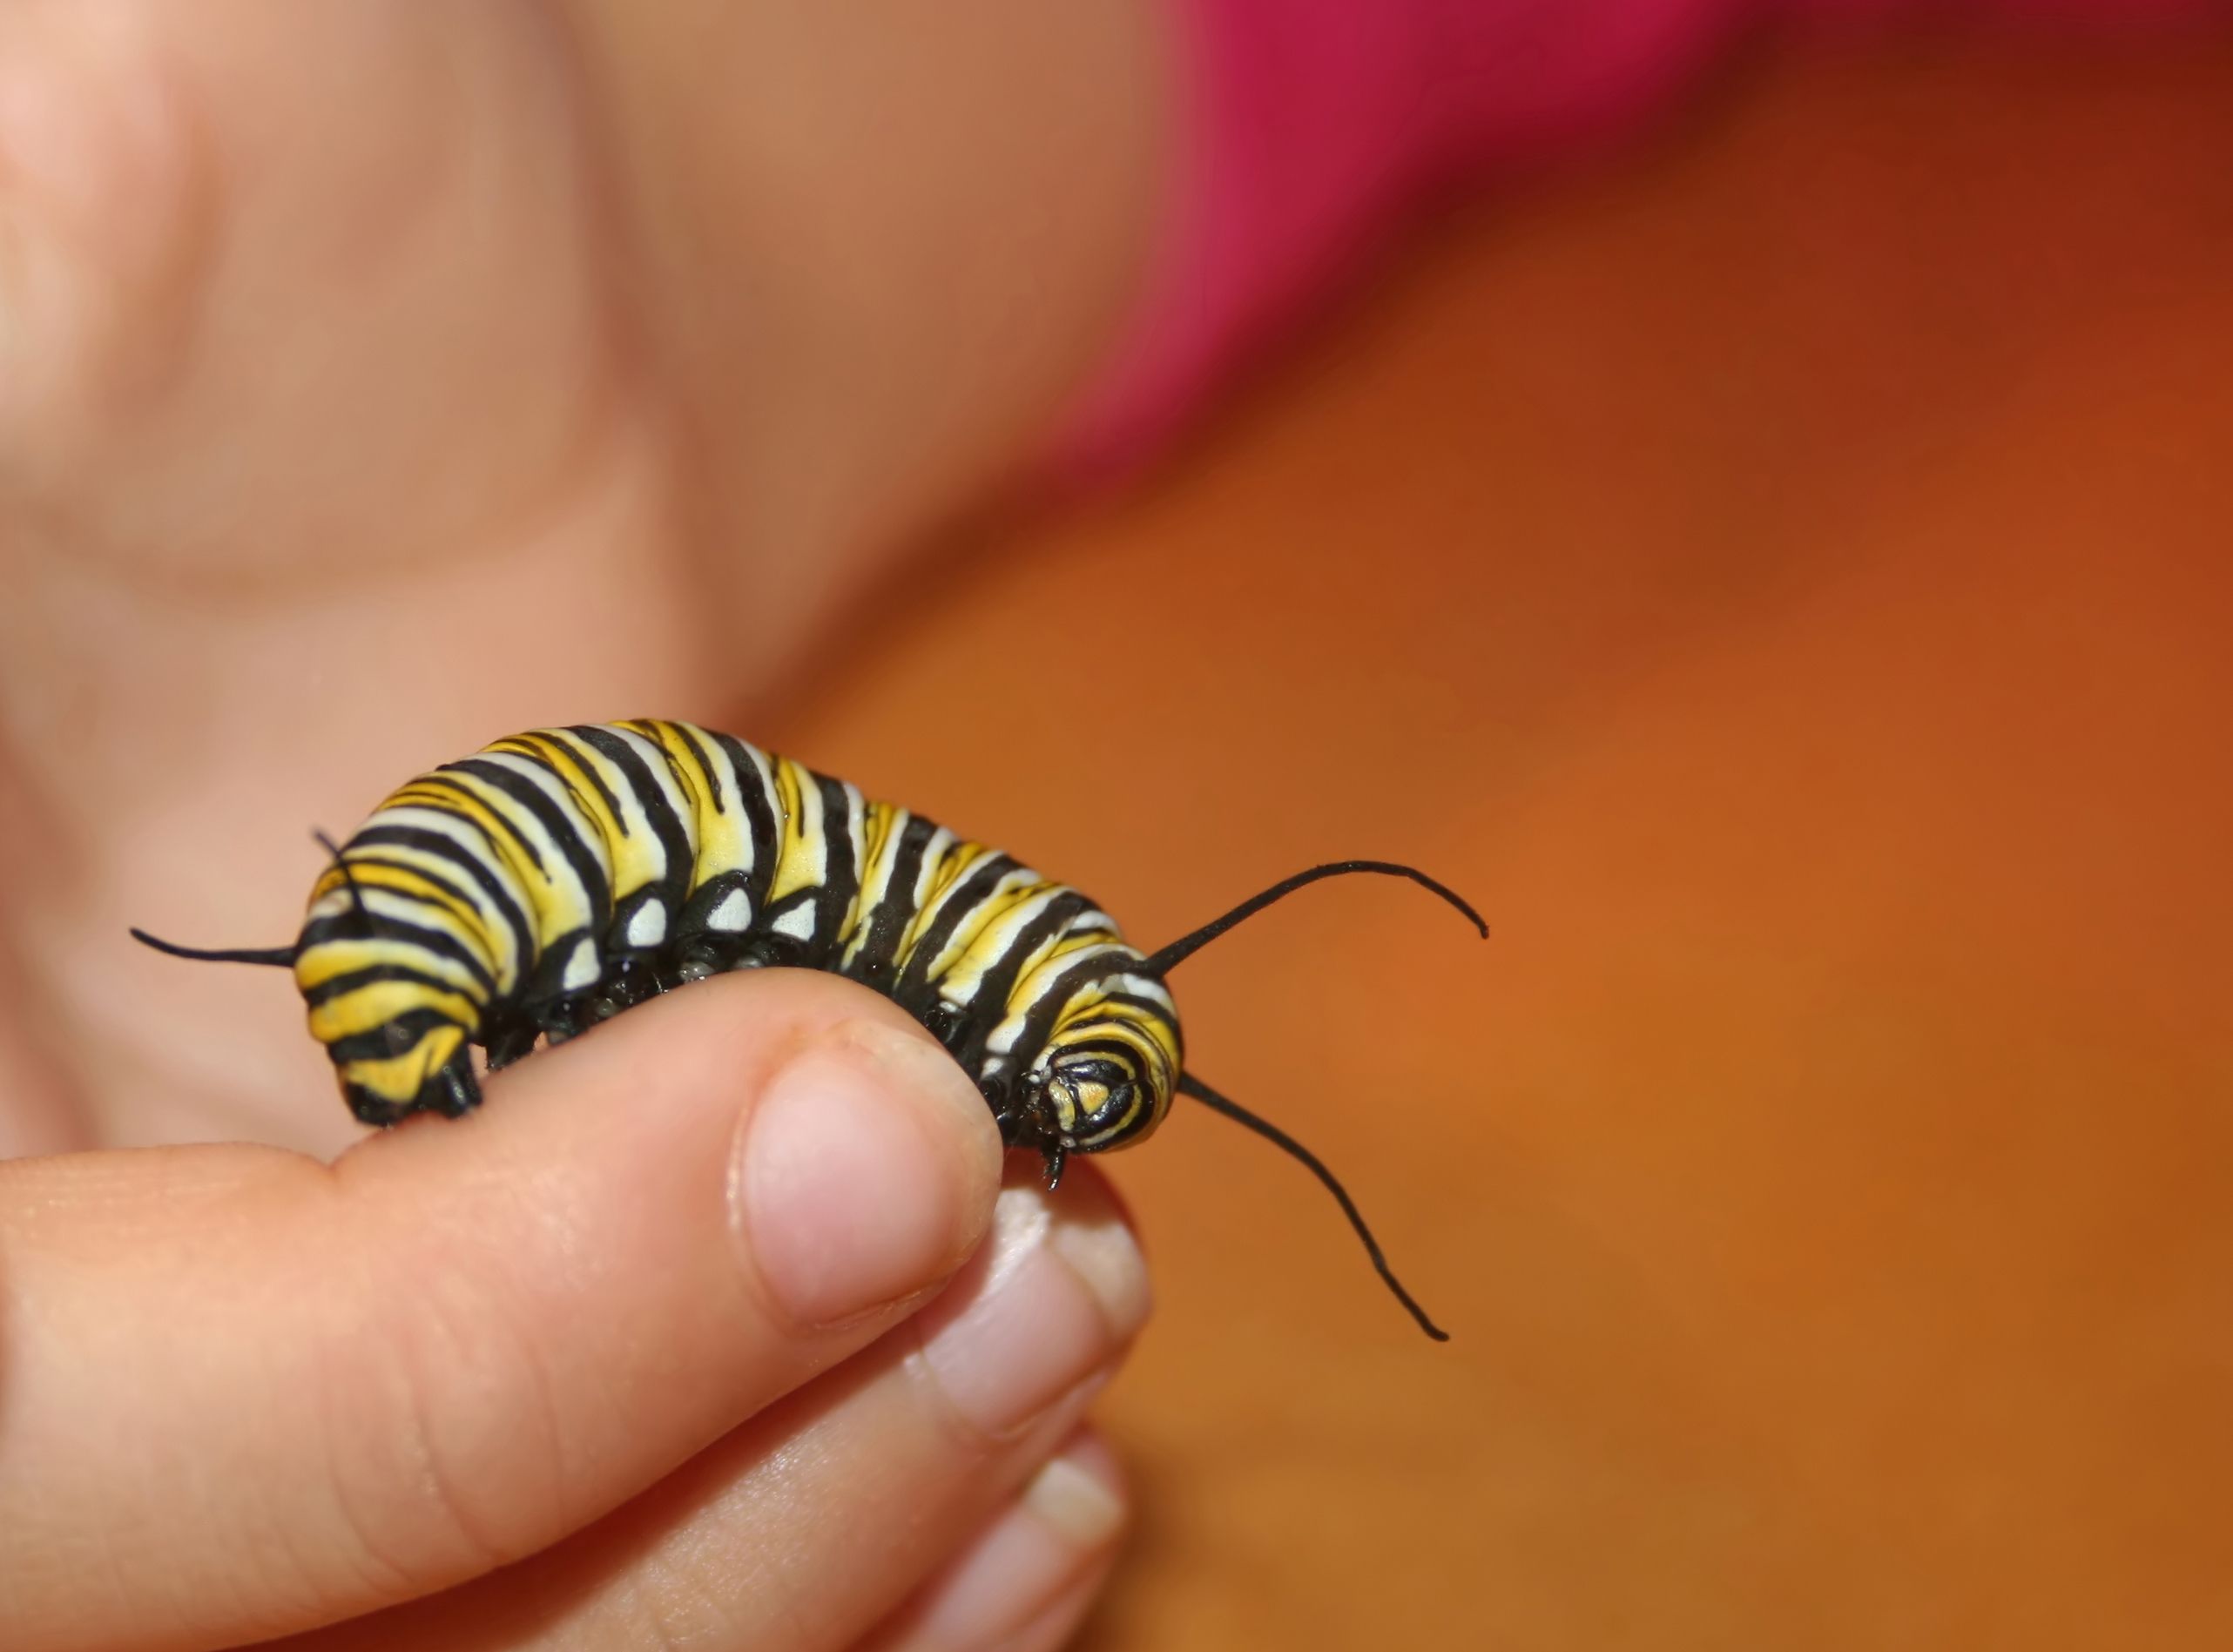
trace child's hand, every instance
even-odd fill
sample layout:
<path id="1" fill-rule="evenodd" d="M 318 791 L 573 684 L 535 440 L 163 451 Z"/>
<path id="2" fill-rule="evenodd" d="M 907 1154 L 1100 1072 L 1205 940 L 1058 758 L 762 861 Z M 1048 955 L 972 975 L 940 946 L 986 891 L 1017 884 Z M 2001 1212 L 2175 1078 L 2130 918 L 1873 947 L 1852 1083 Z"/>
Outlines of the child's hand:
<path id="1" fill-rule="evenodd" d="M 354 0 L 19 0 L 0 13 L 0 1154 L 246 1137 L 333 1154 L 357 1137 L 282 974 L 181 964 L 134 947 L 125 926 L 287 943 L 323 858 L 309 829 L 345 831 L 398 780 L 516 727 L 655 711 L 714 719 L 794 670 L 822 617 L 906 533 L 1001 463 L 1088 354 L 1130 267 L 1076 225 L 1132 221 L 1051 131 L 1138 102 L 1071 21 L 959 33 L 947 11 L 833 29 L 812 8 Z M 1146 1310 L 1138 1252 L 1089 1166 L 1052 1201 L 1001 1176 L 989 1112 L 955 1067 L 894 1006 L 837 979 L 770 971 L 678 992 L 496 1078 L 483 1113 L 373 1137 L 326 1165 L 272 1148 L 191 1146 L 0 1163 L 0 1646 L 210 1648 L 293 1632 L 369 1646 L 847 1646 L 873 1633 L 955 1648 L 1060 1632 L 1105 1564 L 1122 1503 L 1079 1415 Z"/>
<path id="2" fill-rule="evenodd" d="M 83 1154 L 0 1166 L 0 1642 L 12 1649 L 219 1647 L 298 1631 L 312 1647 L 805 1647 L 1046 1645 L 1076 1617 L 1106 1565 L 1123 1508 L 1113 1468 L 1079 1418 L 1147 1311 L 1145 1271 L 1117 1208 L 1086 1166 L 1050 1198 L 1023 1180 L 998 1196 L 1002 1156 L 988 1109 L 953 1062 L 890 1003 L 835 977 L 776 970 L 725 976 L 656 1001 L 495 1078 L 483 1111 L 375 1136 L 328 1166 L 271 1148 L 206 1147 Z"/>

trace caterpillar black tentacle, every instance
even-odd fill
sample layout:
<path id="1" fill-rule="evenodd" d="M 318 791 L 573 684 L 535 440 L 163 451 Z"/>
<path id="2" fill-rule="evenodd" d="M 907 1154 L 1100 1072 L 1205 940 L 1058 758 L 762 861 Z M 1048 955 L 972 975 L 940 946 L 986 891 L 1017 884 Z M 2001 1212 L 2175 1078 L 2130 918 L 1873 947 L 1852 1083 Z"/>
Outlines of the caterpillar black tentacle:
<path id="1" fill-rule="evenodd" d="M 1427 1336 L 1437 1341 L 1449 1341 L 1449 1333 L 1439 1327 L 1397 1278 L 1363 1216 L 1340 1182 L 1315 1155 L 1278 1127 L 1218 1093 L 1190 1072 L 1181 1073 L 1177 1089 L 1269 1141 L 1304 1164 L 1334 1197 L 1366 1251 L 1371 1262 L 1380 1278 Z"/>
<path id="2" fill-rule="evenodd" d="M 192 948 L 165 941 L 133 927 L 128 932 L 136 941 L 155 950 L 176 957 L 197 961 L 229 962 L 293 968 L 297 953 L 297 947 L 214 949 Z"/>
<path id="3" fill-rule="evenodd" d="M 1405 878 L 1429 890 L 1467 917 L 1484 941 L 1490 935 L 1488 922 L 1465 899 L 1420 870 L 1398 863 L 1367 860 L 1346 860 L 1319 865 L 1292 876 L 1254 896 L 1214 920 L 1167 945 L 1148 959 L 1148 967 L 1160 977 L 1204 946 L 1260 911 L 1306 886 L 1332 877 L 1359 873 L 1373 873 Z"/>
<path id="4" fill-rule="evenodd" d="M 367 906 L 361 891 L 341 848 L 323 829 L 314 829 L 312 834 L 314 840 L 326 850 L 334 866 L 340 873 L 349 892 L 354 908 L 361 923 L 368 934 L 377 933 L 378 925 Z"/>
<path id="5" fill-rule="evenodd" d="M 480 1102 L 472 1049 L 495 1070 L 659 994 L 730 969 L 795 966 L 841 974 L 891 998 L 925 1026 L 979 1085 L 1009 1146 L 1039 1151 L 1053 1187 L 1070 1154 L 1109 1151 L 1145 1139 L 1183 1092 L 1241 1122 L 1304 1163 L 1334 1193 L 1385 1282 L 1431 1337 L 1443 1334 L 1397 1282 L 1347 1192 L 1300 1143 L 1185 1075 L 1178 1016 L 1163 976 L 1203 945 L 1299 887 L 1333 875 L 1373 872 L 1415 880 L 1488 929 L 1463 899 L 1415 868 L 1379 861 L 1338 861 L 1297 874 L 1150 956 L 1130 947 L 1096 903 L 988 846 L 732 737 L 678 722 L 644 719 L 520 733 L 407 783 L 341 846 L 314 889 L 300 937 L 292 947 L 198 950 L 131 931 L 143 943 L 179 958 L 291 967 L 355 1116 L 384 1126 L 424 1110 L 457 1116 Z"/>

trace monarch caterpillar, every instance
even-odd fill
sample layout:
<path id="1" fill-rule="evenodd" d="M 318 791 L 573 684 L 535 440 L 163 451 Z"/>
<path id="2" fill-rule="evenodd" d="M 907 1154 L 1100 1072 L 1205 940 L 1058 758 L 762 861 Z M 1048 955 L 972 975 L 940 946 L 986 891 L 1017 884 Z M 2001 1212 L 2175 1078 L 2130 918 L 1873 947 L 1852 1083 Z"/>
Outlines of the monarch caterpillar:
<path id="1" fill-rule="evenodd" d="M 1308 1167 L 1339 1203 L 1382 1279 L 1430 1338 L 1447 1339 L 1399 1282 L 1349 1194 L 1306 1148 L 1184 1071 L 1179 1020 L 1163 977 L 1204 944 L 1292 891 L 1329 876 L 1372 872 L 1417 881 L 1488 931 L 1467 902 L 1420 871 L 1392 863 L 1343 860 L 1299 873 L 1151 955 L 1130 947 L 1096 904 L 992 848 L 732 736 L 673 721 L 643 720 L 523 732 L 406 783 L 341 846 L 313 890 L 303 929 L 291 947 L 190 949 L 132 929 L 138 941 L 176 957 L 290 968 L 355 1117 L 384 1127 L 422 1110 L 457 1116 L 480 1101 L 471 1049 L 494 1071 L 658 994 L 726 970 L 786 965 L 836 973 L 887 995 L 920 1021 L 975 1081 L 1010 1147 L 1039 1150 L 1052 1187 L 1069 1153 L 1105 1151 L 1144 1139 L 1183 1093 L 1264 1136 Z"/>

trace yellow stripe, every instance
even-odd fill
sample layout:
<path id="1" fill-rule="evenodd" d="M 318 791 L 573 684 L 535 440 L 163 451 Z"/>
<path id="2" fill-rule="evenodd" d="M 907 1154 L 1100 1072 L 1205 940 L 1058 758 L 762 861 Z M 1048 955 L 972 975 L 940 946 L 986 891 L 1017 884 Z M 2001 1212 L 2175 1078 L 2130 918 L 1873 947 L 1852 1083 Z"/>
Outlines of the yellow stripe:
<path id="1" fill-rule="evenodd" d="M 1039 915 L 1030 909 L 1036 902 L 1055 899 L 1066 893 L 1065 887 L 1040 880 L 997 894 L 982 905 L 975 914 L 957 929 L 947 955 L 953 960 L 936 974 L 950 997 L 965 1000 L 985 974 L 1002 961 L 1015 947 L 1020 927 Z"/>
<path id="2" fill-rule="evenodd" d="M 840 935 L 844 963 L 850 964 L 866 939 L 868 917 L 887 897 L 895 868 L 901 838 L 912 813 L 901 807 L 870 800 L 864 806 L 863 850 L 855 897 L 841 922 Z"/>
<path id="3" fill-rule="evenodd" d="M 714 806 L 718 796 L 718 783 L 700 762 L 679 725 L 644 718 L 617 725 L 649 741 L 665 758 L 671 775 L 687 806 L 685 825 L 696 850 L 697 860 L 688 883 L 693 891 L 703 880 L 709 839 L 725 833 L 723 813 Z"/>
<path id="4" fill-rule="evenodd" d="M 820 887 L 826 880 L 828 823 L 825 819 L 820 790 L 811 772 L 790 759 L 774 759 L 777 799 L 782 813 L 779 839 L 779 856 L 766 904 L 772 906 L 799 890 Z"/>
<path id="5" fill-rule="evenodd" d="M 538 948 L 547 948 L 554 941 L 588 926 L 591 917 L 586 896 L 572 867 L 565 861 L 562 848 L 554 839 L 543 870 L 537 870 L 520 843 L 512 839 L 510 807 L 521 807 L 520 829 L 531 840 L 540 828 L 522 806 L 517 806 L 468 773 L 443 777 L 460 789 L 427 787 L 426 793 L 415 797 L 410 786 L 398 793 L 384 807 L 420 806 L 478 824 L 494 846 L 510 882 L 526 900 L 536 925 Z"/>
<path id="6" fill-rule="evenodd" d="M 577 735 L 563 730 L 545 730 L 516 738 L 523 745 L 531 738 L 565 761 L 552 760 L 550 765 L 595 829 L 602 833 L 611 868 L 614 903 L 667 877 L 665 846 L 652 826 L 646 804 L 634 781 L 611 759 Z M 595 784 L 600 779 L 622 806 L 622 813 L 615 814 Z M 648 759 L 656 765 L 662 754 L 656 750 Z"/>
<path id="7" fill-rule="evenodd" d="M 391 1058 L 342 1063 L 340 1070 L 344 1082 L 359 1087 L 395 1105 L 402 1106 L 415 1100 L 428 1080 L 449 1062 L 463 1040 L 461 1029 L 447 1026 L 430 1028 L 412 1050 Z"/>
<path id="8" fill-rule="evenodd" d="M 378 981 L 341 995 L 311 1009 L 308 1019 L 310 1032 L 320 1042 L 330 1045 L 350 1036 L 374 1032 L 411 1010 L 431 1009 L 468 1028 L 479 1025 L 479 1008 L 468 998 L 420 981 Z"/>
<path id="9" fill-rule="evenodd" d="M 956 886 L 984 860 L 998 853 L 976 841 L 956 839 L 931 871 L 931 876 L 919 902 L 916 922 L 910 930 L 910 944 Z"/>
<path id="10" fill-rule="evenodd" d="M 938 920 L 942 908 L 970 874 L 1000 853 L 979 843 L 957 841 L 940 861 L 903 939 L 900 956 L 910 964 L 927 934 Z M 927 966 L 934 980 L 941 968 L 941 960 L 931 960 Z M 955 953 L 953 941 L 960 938 L 958 934 L 951 940 L 941 958 L 951 958 Z"/>
<path id="11" fill-rule="evenodd" d="M 306 993 L 343 976 L 379 965 L 396 965 L 436 975 L 478 1005 L 485 1005 L 489 994 L 465 964 L 407 941 L 376 938 L 346 938 L 322 941 L 300 954 L 294 968 L 297 983 Z"/>
<path id="12" fill-rule="evenodd" d="M 501 947 L 477 904 L 460 898 L 423 873 L 390 865 L 362 861 L 350 856 L 347 862 L 356 887 L 364 890 L 378 889 L 398 894 L 440 912 L 466 934 L 455 935 L 489 959 L 509 947 L 509 928 Z M 314 908 L 320 900 L 334 893 L 348 893 L 348 881 L 339 867 L 331 867 L 314 887 L 310 904 Z M 427 927 L 442 927 L 431 922 Z"/>
<path id="13" fill-rule="evenodd" d="M 607 805 L 591 774 L 612 786 L 613 781 L 598 753 L 581 746 L 558 731 L 534 731 L 493 743 L 485 750 L 523 758 L 542 766 L 562 787 L 604 847 L 615 901 L 651 879 L 638 879 L 624 886 L 624 880 L 640 868 L 634 864 L 643 857 L 637 840 L 624 831 L 622 821 Z M 621 863 L 624 855 L 631 864 L 624 867 Z"/>
<path id="14" fill-rule="evenodd" d="M 752 834 L 752 819 L 744 795 L 746 786 L 760 791 L 758 765 L 748 764 L 739 770 L 709 732 L 692 727 L 688 730 L 706 753 L 704 765 L 690 753 L 690 763 L 704 776 L 707 813 L 701 816 L 698 866 L 693 874 L 693 888 L 725 873 L 753 870 L 758 865 L 760 849 Z M 731 779 L 725 786 L 721 777 L 725 769 L 730 772 Z M 716 810 L 715 805 L 725 799 L 727 807 Z"/>
<path id="15" fill-rule="evenodd" d="M 483 840 L 479 846 L 480 853 L 493 854 L 507 875 L 505 880 L 525 893 L 528 883 L 541 877 L 523 846 L 514 839 L 509 819 L 482 793 L 474 776 L 450 775 L 439 785 L 422 784 L 427 776 L 408 784 L 384 801 L 377 813 L 401 808 L 419 808 L 451 816 L 477 828 Z"/>

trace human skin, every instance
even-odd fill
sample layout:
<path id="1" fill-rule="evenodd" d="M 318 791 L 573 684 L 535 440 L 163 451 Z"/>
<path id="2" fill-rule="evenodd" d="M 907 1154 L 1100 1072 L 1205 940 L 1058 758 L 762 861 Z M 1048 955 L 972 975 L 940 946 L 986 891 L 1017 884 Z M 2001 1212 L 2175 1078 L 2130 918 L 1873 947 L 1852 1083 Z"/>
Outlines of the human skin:
<path id="1" fill-rule="evenodd" d="M 840 981 L 774 974 L 678 994 L 496 1081 L 482 1115 L 357 1142 L 283 979 L 159 960 L 125 939 L 130 923 L 204 943 L 283 942 L 318 861 L 308 827 L 345 830 L 401 778 L 516 727 L 652 711 L 723 723 L 778 690 L 879 568 L 999 478 L 1096 360 L 1143 256 L 1158 168 L 1160 47 L 1137 6 L 627 5 L 19 2 L 0 9 L 0 1639 L 12 1648 L 215 1646 L 291 1632 L 379 1644 L 407 1627 L 364 1615 L 408 1601 L 414 1645 L 637 1645 L 655 1630 L 733 1646 L 1051 1644 L 1079 1615 L 1115 1541 L 1122 1490 L 1079 1416 L 1145 1311 L 1144 1273 L 1119 1212 L 1088 1170 L 1052 1202 L 1011 1189 L 992 1248 L 998 1143 L 968 1086 L 892 1007 Z M 823 1109 L 765 1211 L 752 1197 L 755 1128 L 794 1055 Z"/>

